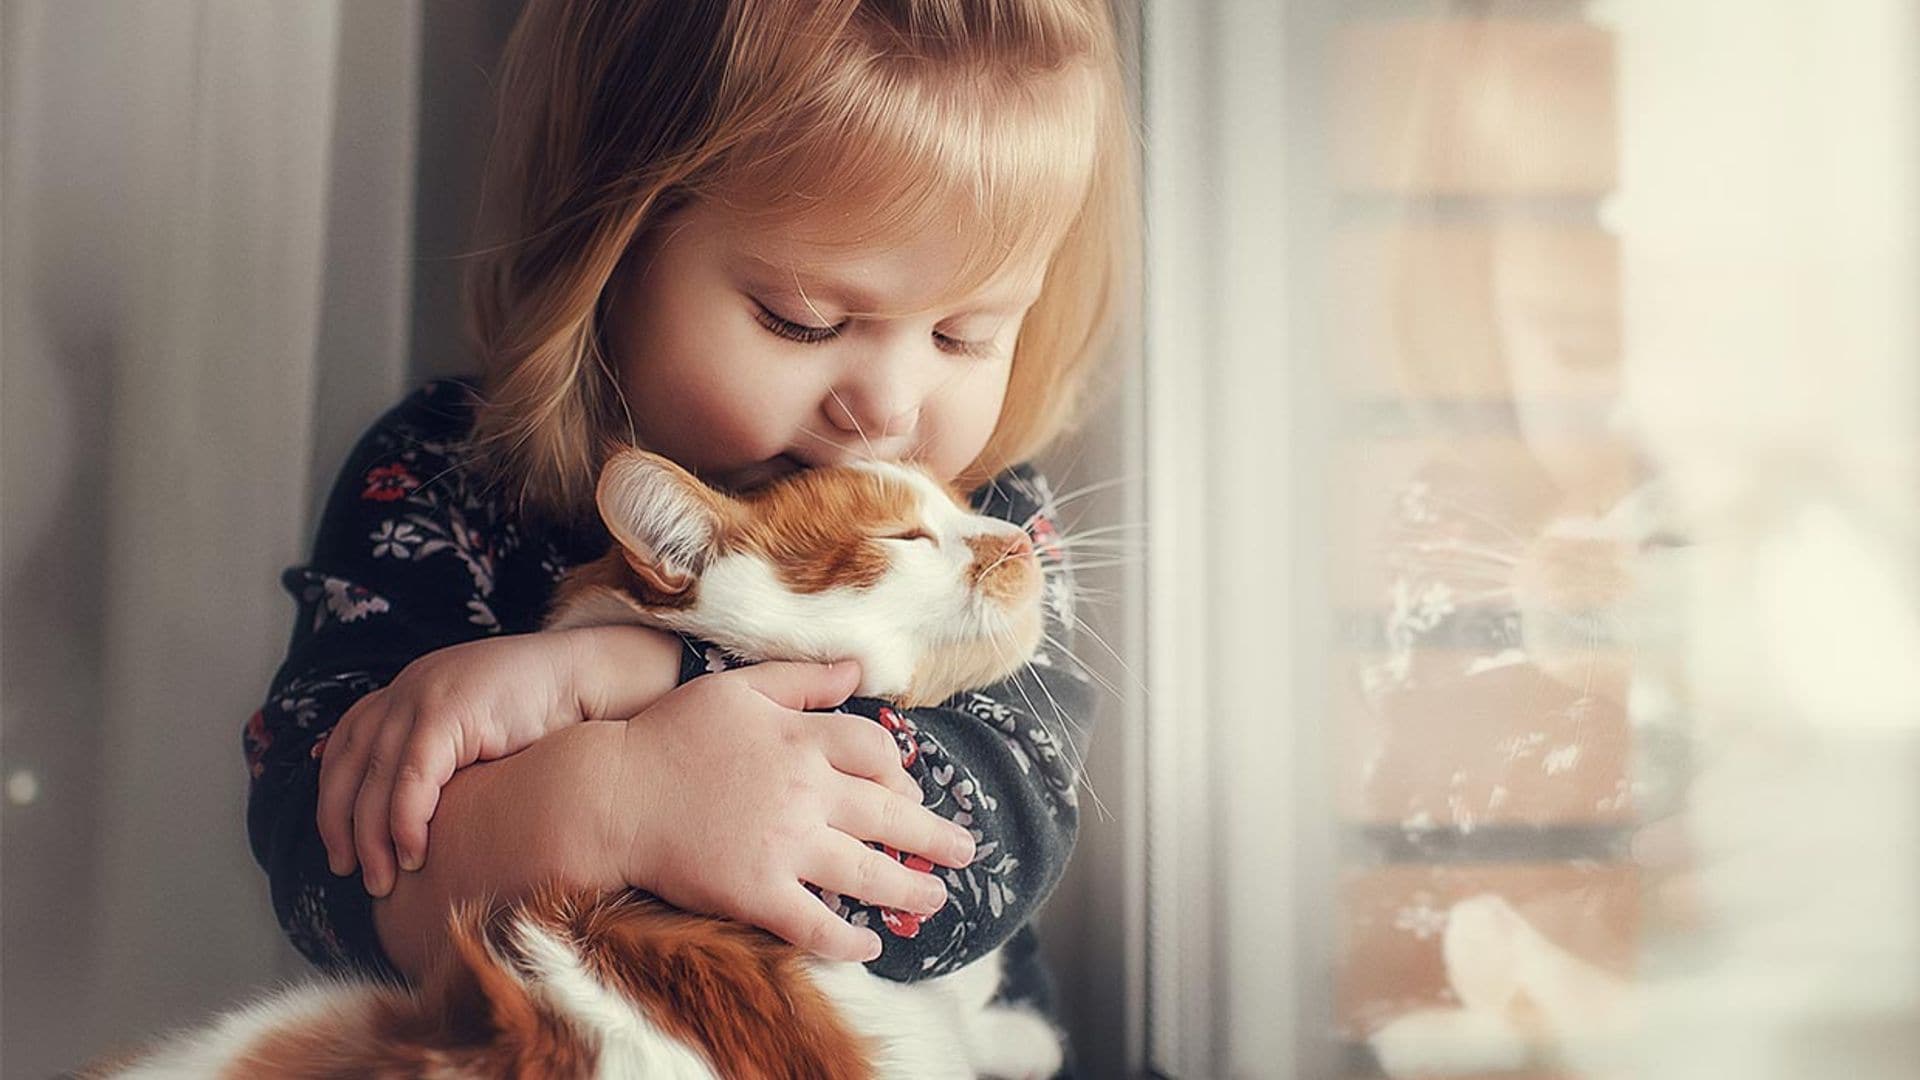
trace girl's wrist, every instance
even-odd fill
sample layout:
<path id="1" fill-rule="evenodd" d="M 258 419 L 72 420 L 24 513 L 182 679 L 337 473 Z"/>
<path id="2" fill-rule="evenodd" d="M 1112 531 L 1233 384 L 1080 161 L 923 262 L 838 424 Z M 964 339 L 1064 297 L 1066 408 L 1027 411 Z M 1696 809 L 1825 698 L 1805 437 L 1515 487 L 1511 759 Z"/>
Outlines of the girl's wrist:
<path id="1" fill-rule="evenodd" d="M 569 639 L 566 652 L 568 686 L 581 715 L 590 719 L 626 721 L 674 688 L 678 684 L 682 643 L 678 637 L 657 630 L 636 626 L 598 626 L 557 631 Z"/>
<path id="2" fill-rule="evenodd" d="M 657 759 L 657 751 L 648 745 L 650 733 L 645 718 L 633 722 L 605 725 L 617 734 L 617 743 L 610 738 L 604 749 L 605 781 L 609 794 L 599 824 L 600 851 L 593 857 L 597 863 L 616 868 L 625 885 L 644 889 L 649 887 L 649 872 L 656 864 L 648 828 L 656 823 L 658 815 L 649 798 L 659 792 L 660 778 L 643 775 L 647 766 Z"/>

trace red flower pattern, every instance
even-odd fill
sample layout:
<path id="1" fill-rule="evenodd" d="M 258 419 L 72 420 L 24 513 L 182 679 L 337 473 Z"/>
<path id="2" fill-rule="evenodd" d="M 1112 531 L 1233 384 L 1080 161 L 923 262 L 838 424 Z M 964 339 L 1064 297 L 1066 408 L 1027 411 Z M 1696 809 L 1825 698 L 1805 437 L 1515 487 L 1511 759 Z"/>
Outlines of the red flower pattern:
<path id="1" fill-rule="evenodd" d="M 890 933 L 897 937 L 906 938 L 917 937 L 925 917 L 918 914 L 905 912 L 890 908 L 880 908 L 882 921 Z"/>
<path id="2" fill-rule="evenodd" d="M 262 775 L 264 771 L 263 758 L 272 741 L 272 736 L 265 726 L 264 710 L 256 710 L 247 721 L 244 731 L 244 750 L 251 774 L 256 778 Z"/>
<path id="3" fill-rule="evenodd" d="M 385 502 L 398 500 L 419 487 L 421 483 L 403 463 L 395 462 L 387 465 L 377 466 L 368 471 L 365 477 L 367 484 L 361 495 L 363 499 Z"/>
<path id="4" fill-rule="evenodd" d="M 914 736 L 915 729 L 911 722 L 897 714 L 893 709 L 883 706 L 878 711 L 878 720 L 885 729 L 892 733 L 900 749 L 903 767 L 910 767 L 919 759 L 919 748 Z"/>
<path id="5" fill-rule="evenodd" d="M 896 937 L 911 938 L 917 936 L 925 919 L 930 916 L 884 907 L 880 909 L 883 925 Z M 886 855 L 897 860 L 910 869 L 924 873 L 931 873 L 935 867 L 931 860 L 917 854 L 901 852 L 882 843 L 881 849 Z"/>

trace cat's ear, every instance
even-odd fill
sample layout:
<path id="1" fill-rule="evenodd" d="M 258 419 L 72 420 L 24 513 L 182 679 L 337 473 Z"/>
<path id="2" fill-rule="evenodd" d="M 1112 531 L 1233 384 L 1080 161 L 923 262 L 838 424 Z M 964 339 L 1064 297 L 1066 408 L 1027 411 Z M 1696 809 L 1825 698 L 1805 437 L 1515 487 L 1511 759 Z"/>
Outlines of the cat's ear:
<path id="1" fill-rule="evenodd" d="M 613 456 L 603 468 L 595 498 L 601 517 L 633 570 L 652 589 L 668 597 L 686 593 L 707 565 L 726 515 L 728 500 L 667 458 L 631 447 Z"/>

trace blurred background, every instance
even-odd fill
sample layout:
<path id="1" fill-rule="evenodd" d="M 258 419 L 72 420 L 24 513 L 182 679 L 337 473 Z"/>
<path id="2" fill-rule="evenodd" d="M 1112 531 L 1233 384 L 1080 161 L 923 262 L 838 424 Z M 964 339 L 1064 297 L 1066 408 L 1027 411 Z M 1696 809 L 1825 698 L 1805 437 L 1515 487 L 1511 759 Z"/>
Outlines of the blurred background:
<path id="1" fill-rule="evenodd" d="M 1920 9 L 1902 0 L 1527 0 L 1168 0 L 1115 6 L 1135 51 L 1148 235 L 1146 287 L 1098 417 L 1049 464 L 1090 527 L 1145 539 L 1086 581 L 1099 596 L 1081 651 L 1111 685 L 1089 751 L 1096 810 L 1044 927 L 1086 1075 L 1104 1077 L 1909 1077 L 1920 1073 L 1920 314 Z M 0 1073 L 40 1077 L 299 973 L 244 844 L 241 735 L 292 625 L 276 574 L 303 556 L 317 504 L 356 433 L 424 376 L 464 370 L 456 289 L 488 127 L 488 74 L 518 6 L 511 0 L 5 0 L 0 10 L 0 500 Z"/>

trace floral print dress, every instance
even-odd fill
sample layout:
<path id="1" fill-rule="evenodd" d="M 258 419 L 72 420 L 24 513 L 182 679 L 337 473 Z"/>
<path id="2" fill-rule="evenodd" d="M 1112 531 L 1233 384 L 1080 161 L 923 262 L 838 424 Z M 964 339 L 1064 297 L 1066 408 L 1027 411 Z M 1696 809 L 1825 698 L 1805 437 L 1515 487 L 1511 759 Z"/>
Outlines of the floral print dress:
<path id="1" fill-rule="evenodd" d="M 481 636 L 536 631 L 556 585 L 570 568 L 604 554 L 610 539 L 597 526 L 575 532 L 532 526 L 463 465 L 476 397 L 468 382 L 444 380 L 428 384 L 380 419 L 353 450 L 326 505 L 309 564 L 288 569 L 282 580 L 299 604 L 291 642 L 262 707 L 245 724 L 243 743 L 252 778 L 247 819 L 253 855 L 268 874 L 277 917 L 299 950 L 323 970 L 359 970 L 397 978 L 374 933 L 370 901 L 358 877 L 331 874 L 315 820 L 320 759 L 330 730 L 351 704 L 427 652 Z M 1090 721 L 1088 677 L 1050 643 L 1028 670 L 1000 685 L 960 695 L 939 707 L 905 709 L 858 697 L 841 708 L 869 717 L 892 732 L 930 807 L 969 828 L 978 842 L 975 861 L 961 870 L 934 868 L 916 856 L 888 853 L 946 878 L 951 900 L 937 913 L 924 917 L 883 910 L 828 893 L 822 898 L 845 918 L 879 932 L 886 947 L 869 970 L 898 981 L 950 972 L 1009 942 L 1007 995 L 1052 1011 L 1027 924 L 1059 880 L 1077 835 L 1077 764 L 1084 749 L 1068 739 Z M 975 509 L 1028 527 L 1048 576 L 1048 634 L 1058 643 L 1072 640 L 1072 588 L 1051 522 L 1052 500 L 1045 480 L 1027 467 L 1016 467 L 973 494 Z M 728 666 L 717 650 L 689 641 L 682 681 Z"/>

